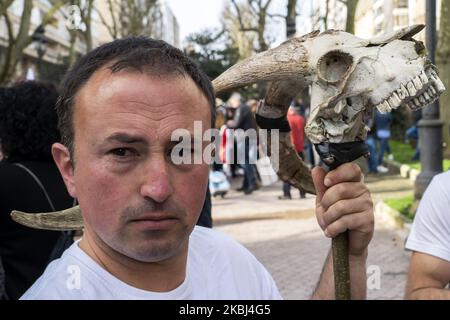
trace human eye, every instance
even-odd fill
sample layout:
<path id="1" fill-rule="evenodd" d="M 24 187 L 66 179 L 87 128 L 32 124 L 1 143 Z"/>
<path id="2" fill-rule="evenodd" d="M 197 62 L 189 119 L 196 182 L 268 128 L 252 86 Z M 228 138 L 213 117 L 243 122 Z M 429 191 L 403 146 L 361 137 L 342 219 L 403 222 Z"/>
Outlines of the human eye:
<path id="1" fill-rule="evenodd" d="M 116 159 L 121 161 L 125 160 L 129 160 L 138 156 L 139 155 L 137 151 L 134 149 L 126 147 L 118 147 L 120 148 L 115 148 L 110 150 L 108 153 L 108 154 L 112 156 Z"/>

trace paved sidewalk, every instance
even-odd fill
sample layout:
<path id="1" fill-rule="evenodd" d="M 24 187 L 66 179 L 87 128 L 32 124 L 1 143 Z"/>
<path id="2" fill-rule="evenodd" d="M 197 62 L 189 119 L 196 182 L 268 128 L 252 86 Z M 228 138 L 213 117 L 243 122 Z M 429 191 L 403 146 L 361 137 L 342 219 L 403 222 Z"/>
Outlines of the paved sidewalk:
<path id="1" fill-rule="evenodd" d="M 277 196 L 281 193 L 281 182 L 273 186 L 264 188 L 248 196 L 233 191 L 224 199 L 213 199 L 213 215 L 216 228 L 228 234 L 246 246 L 263 263 L 273 276 L 284 299 L 307 299 L 311 296 L 321 272 L 323 264 L 330 247 L 330 240 L 324 236 L 317 224 L 314 215 L 314 197 L 309 195 L 306 199 L 278 200 Z M 409 254 L 403 250 L 404 238 L 401 232 L 384 223 L 382 217 L 376 217 L 376 227 L 375 236 L 369 248 L 369 282 L 368 299 L 402 299 L 405 283 Z M 374 201 L 400 196 L 412 192 L 412 186 L 410 182 L 397 176 L 369 178 L 365 180 L 373 193 Z M 298 193 L 293 192 L 293 196 L 298 197 Z"/>

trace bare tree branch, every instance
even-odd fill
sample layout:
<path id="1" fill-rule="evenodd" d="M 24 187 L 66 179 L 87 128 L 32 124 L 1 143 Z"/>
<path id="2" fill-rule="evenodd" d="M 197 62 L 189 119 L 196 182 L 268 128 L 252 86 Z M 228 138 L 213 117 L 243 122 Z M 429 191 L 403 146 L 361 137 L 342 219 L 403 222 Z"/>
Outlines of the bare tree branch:
<path id="1" fill-rule="evenodd" d="M 237 17 L 240 25 L 241 27 L 241 31 L 257 31 L 257 29 L 255 28 L 251 28 L 245 27 L 243 21 L 240 9 L 238 5 L 235 0 L 231 0 L 232 4 L 233 4 L 235 9 L 237 13 Z"/>
<path id="2" fill-rule="evenodd" d="M 268 8 L 271 3 L 272 0 L 268 0 L 265 5 L 262 6 L 262 9 L 265 11 L 267 11 Z"/>
<path id="3" fill-rule="evenodd" d="M 100 19 L 102 23 L 105 27 L 112 38 L 115 39 L 117 38 L 117 34 L 116 33 L 113 26 L 110 26 L 107 22 L 104 16 L 100 10 L 94 5 L 94 10 L 96 10 L 97 14 L 98 14 Z"/>
<path id="4" fill-rule="evenodd" d="M 7 11 L 7 10 L 13 2 L 15 0 L 2 0 L 2 2 L 0 4 L 0 16 L 4 16 L 4 15 Z"/>
<path id="5" fill-rule="evenodd" d="M 14 39 L 13 28 L 12 23 L 10 19 L 9 15 L 6 11 L 3 13 L 4 19 L 5 17 L 5 22 L 7 27 L 8 39 L 9 46 L 8 47 L 13 45 L 14 43 Z"/>
<path id="6" fill-rule="evenodd" d="M 33 7 L 33 0 L 25 0 L 24 3 L 19 30 L 15 38 L 14 36 L 11 23 L 8 15 L 3 15 L 6 20 L 8 30 L 8 46 L 11 51 L 10 55 L 7 54 L 0 68 L 0 83 L 7 83 L 13 75 L 17 64 L 20 60 L 25 49 L 33 40 L 32 36 L 37 29 L 37 28 L 45 26 L 53 21 L 53 16 L 64 4 L 68 3 L 68 0 L 60 0 L 54 3 L 50 9 L 43 18 L 40 25 L 30 34 L 31 18 L 31 14 Z M 8 26 L 9 22 L 10 26 Z"/>
<path id="7" fill-rule="evenodd" d="M 112 0 L 108 0 L 108 6 L 111 16 L 113 24 L 113 38 L 116 39 L 117 39 L 119 35 L 118 32 L 118 24 L 116 19 L 116 15 L 114 13 L 114 6 Z"/>

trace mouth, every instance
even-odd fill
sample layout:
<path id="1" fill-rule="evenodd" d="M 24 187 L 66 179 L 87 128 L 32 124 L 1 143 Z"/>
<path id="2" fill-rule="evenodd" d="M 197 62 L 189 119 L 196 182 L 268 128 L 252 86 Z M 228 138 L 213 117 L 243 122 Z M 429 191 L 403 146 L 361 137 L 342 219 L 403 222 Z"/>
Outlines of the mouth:
<path id="1" fill-rule="evenodd" d="M 162 215 L 148 215 L 150 216 L 145 216 L 134 219 L 130 221 L 131 224 L 143 229 L 148 230 L 164 230 L 169 229 L 175 225 L 179 219 L 172 216 Z"/>
<path id="2" fill-rule="evenodd" d="M 376 105 L 379 111 L 383 113 L 389 112 L 403 105 L 408 107 L 412 110 L 416 110 L 422 108 L 438 99 L 441 94 L 445 91 L 445 87 L 438 76 L 434 66 L 430 65 L 418 75 L 413 78 L 409 81 L 401 84 L 399 88 L 393 92 L 391 94 L 387 99 Z"/>

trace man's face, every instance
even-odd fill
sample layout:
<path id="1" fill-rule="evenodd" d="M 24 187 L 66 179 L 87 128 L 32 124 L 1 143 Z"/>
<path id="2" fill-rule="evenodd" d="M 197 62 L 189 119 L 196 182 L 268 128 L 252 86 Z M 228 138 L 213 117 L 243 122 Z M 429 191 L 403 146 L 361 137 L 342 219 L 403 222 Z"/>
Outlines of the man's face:
<path id="1" fill-rule="evenodd" d="M 85 222 L 86 227 L 111 248 L 120 253 L 139 261 L 150 262 L 160 261 L 175 256 L 187 247 L 188 237 L 196 223 L 205 198 L 208 176 L 208 167 L 205 163 L 173 165 L 170 157 L 172 148 L 177 142 L 170 141 L 173 130 L 184 128 L 194 134 L 194 121 L 203 121 L 203 131 L 210 127 L 210 108 L 206 98 L 189 77 L 172 76 L 152 77 L 142 73 L 124 72 L 113 74 L 107 69 L 98 70 L 76 96 L 74 116 L 75 167 L 73 174 L 73 195 L 78 198 Z"/>

